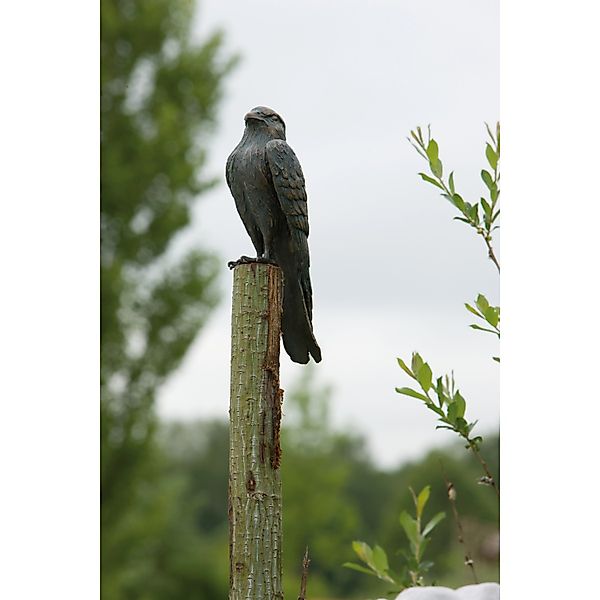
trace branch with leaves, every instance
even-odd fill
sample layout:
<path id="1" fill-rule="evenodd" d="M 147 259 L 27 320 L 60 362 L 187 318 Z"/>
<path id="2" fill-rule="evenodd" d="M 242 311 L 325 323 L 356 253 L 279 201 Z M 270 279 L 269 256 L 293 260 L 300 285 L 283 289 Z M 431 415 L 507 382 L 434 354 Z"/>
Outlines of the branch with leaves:
<path id="1" fill-rule="evenodd" d="M 495 135 L 486 123 L 486 127 L 492 143 L 486 143 L 486 156 L 491 172 L 485 169 L 481 170 L 481 177 L 488 191 L 489 201 L 482 197 L 478 203 L 472 204 L 466 201 L 455 189 L 454 172 L 450 173 L 447 182 L 444 178 L 443 164 L 439 157 L 439 147 L 437 141 L 431 137 L 431 129 L 427 126 L 427 139 L 424 138 L 422 128 L 418 127 L 410 132 L 409 142 L 428 163 L 431 175 L 424 173 L 419 173 L 422 179 L 440 189 L 445 198 L 460 211 L 461 215 L 454 218 L 463 222 L 474 228 L 483 239 L 488 251 L 488 256 L 500 272 L 500 265 L 493 248 L 492 232 L 497 228 L 496 222 L 500 213 L 498 205 L 500 192 L 499 186 L 500 176 L 499 168 L 500 152 L 500 124 L 496 123 Z"/>
<path id="2" fill-rule="evenodd" d="M 492 306 L 483 294 L 479 294 L 474 304 L 475 306 L 465 303 L 466 309 L 491 327 L 483 327 L 476 323 L 470 324 L 470 328 L 477 330 L 493 334 L 500 338 L 500 306 Z M 492 359 L 497 362 L 500 362 L 500 357 L 494 355 Z"/>
<path id="3" fill-rule="evenodd" d="M 495 334 L 500 339 L 500 331 L 499 327 L 500 319 L 500 306 L 491 306 L 488 300 L 483 294 L 479 294 L 475 302 L 475 307 L 465 302 L 466 309 L 473 314 L 487 323 L 493 329 L 486 328 L 476 324 L 471 324 L 470 327 L 474 329 Z"/>
<path id="4" fill-rule="evenodd" d="M 397 358 L 399 366 L 414 380 L 418 383 L 421 391 L 406 387 L 396 388 L 397 393 L 416 398 L 422 400 L 427 408 L 436 414 L 442 424 L 437 426 L 436 429 L 448 429 L 459 435 L 466 443 L 466 448 L 470 449 L 481 465 L 485 475 L 480 479 L 480 483 L 492 486 L 499 498 L 499 490 L 486 462 L 479 451 L 483 440 L 481 436 L 470 436 L 477 422 L 468 422 L 464 417 L 467 406 L 466 401 L 455 386 L 454 375 L 439 377 L 434 380 L 431 368 L 416 351 L 412 356 L 410 369 L 401 358 Z M 435 394 L 435 398 L 431 394 Z"/>
<path id="5" fill-rule="evenodd" d="M 415 517 L 412 517 L 405 509 L 400 515 L 400 522 L 409 542 L 409 550 L 402 549 L 398 552 L 405 558 L 406 563 L 398 573 L 393 573 L 390 568 L 387 555 L 384 549 L 377 545 L 372 549 L 367 543 L 360 541 L 354 541 L 352 545 L 354 551 L 365 566 L 356 563 L 348 562 L 342 566 L 376 577 L 381 580 L 399 587 L 389 593 L 397 593 L 407 587 L 424 586 L 424 577 L 434 564 L 429 561 L 424 561 L 423 556 L 430 539 L 430 534 L 434 529 L 445 517 L 445 512 L 440 512 L 430 519 L 425 526 L 422 526 L 423 513 L 430 496 L 430 486 L 426 486 L 417 494 L 409 487 L 415 507 Z"/>

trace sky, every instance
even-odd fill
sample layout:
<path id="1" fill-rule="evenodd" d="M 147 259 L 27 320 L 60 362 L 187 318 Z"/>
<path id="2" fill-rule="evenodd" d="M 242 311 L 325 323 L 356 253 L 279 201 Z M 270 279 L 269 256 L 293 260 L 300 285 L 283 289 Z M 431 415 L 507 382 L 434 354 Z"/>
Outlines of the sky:
<path id="1" fill-rule="evenodd" d="M 493 304 L 499 304 L 499 278 L 481 239 L 465 224 L 452 220 L 456 210 L 416 174 L 427 167 L 405 138 L 415 126 L 430 124 L 446 171 L 454 170 L 457 192 L 474 203 L 486 190 L 478 174 L 485 166 L 485 124 L 499 120 L 498 1 L 462 0 L 362 0 L 287 0 L 203 0 L 194 23 L 194 36 L 200 40 L 218 27 L 225 31 L 225 52 L 238 53 L 242 60 L 227 80 L 217 128 L 210 141 L 206 175 L 219 176 L 221 183 L 198 200 L 191 228 L 176 242 L 176 250 L 198 243 L 222 256 L 221 286 L 224 298 L 179 368 L 158 395 L 158 413 L 167 419 L 228 418 L 231 276 L 225 262 L 254 252 L 224 180 L 224 162 L 243 134 L 243 114 L 256 105 L 268 105 L 281 114 L 287 124 L 287 139 L 302 163 L 309 201 L 311 270 L 314 298 L 314 329 L 324 360 L 314 368 L 317 382 L 334 387 L 331 410 L 334 427 L 364 434 L 373 460 L 389 468 L 454 439 L 450 432 L 435 429 L 435 417 L 418 400 L 398 395 L 394 387 L 411 385 L 397 364 L 396 357 L 408 358 L 415 349 L 428 361 L 436 375 L 453 372 L 468 406 L 466 418 L 479 421 L 476 432 L 494 431 L 499 422 L 499 367 L 490 357 L 499 353 L 495 337 L 468 328 L 473 319 L 463 306 L 483 292 Z M 281 378 L 283 390 L 291 388 L 304 366 L 293 364 L 282 351 Z"/>

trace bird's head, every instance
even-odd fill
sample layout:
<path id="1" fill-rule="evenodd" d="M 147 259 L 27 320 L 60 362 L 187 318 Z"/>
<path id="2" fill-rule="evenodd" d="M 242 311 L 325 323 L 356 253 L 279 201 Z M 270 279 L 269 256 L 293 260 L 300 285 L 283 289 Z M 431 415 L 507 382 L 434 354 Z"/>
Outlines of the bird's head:
<path id="1" fill-rule="evenodd" d="M 282 118 L 273 110 L 264 106 L 259 106 L 254 108 L 245 115 L 246 128 L 260 130 L 267 132 L 272 139 L 286 139 L 285 124 Z"/>

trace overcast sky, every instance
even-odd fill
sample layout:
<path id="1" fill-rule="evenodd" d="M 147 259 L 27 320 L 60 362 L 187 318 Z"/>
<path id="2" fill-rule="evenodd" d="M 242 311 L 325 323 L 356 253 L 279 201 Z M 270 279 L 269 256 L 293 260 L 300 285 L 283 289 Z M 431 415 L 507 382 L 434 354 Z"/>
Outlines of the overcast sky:
<path id="1" fill-rule="evenodd" d="M 446 171 L 455 170 L 456 190 L 473 203 L 485 192 L 478 174 L 484 166 L 485 122 L 494 123 L 499 117 L 499 75 L 498 2 L 483 0 L 327 0 L 203 0 L 194 27 L 199 39 L 219 26 L 225 30 L 227 48 L 243 58 L 229 78 L 220 112 L 220 125 L 209 146 L 209 173 L 220 176 L 223 182 L 198 202 L 193 225 L 178 243 L 179 247 L 196 243 L 219 252 L 223 261 L 221 284 L 224 299 L 177 372 L 159 395 L 159 413 L 166 418 L 228 417 L 231 274 L 224 262 L 254 252 L 222 176 L 226 158 L 242 136 L 244 114 L 255 105 L 267 105 L 279 112 L 287 123 L 287 139 L 302 163 L 308 191 L 315 333 L 324 355 L 316 369 L 318 381 L 334 386 L 332 413 L 335 426 L 365 433 L 375 461 L 389 467 L 454 438 L 449 432 L 435 430 L 435 417 L 416 400 L 397 395 L 393 389 L 410 383 L 395 361 L 418 349 L 438 375 L 454 369 L 456 380 L 468 403 L 467 419 L 479 419 L 478 431 L 484 433 L 498 426 L 499 372 L 491 357 L 499 352 L 493 336 L 471 330 L 464 304 L 482 291 L 494 304 L 499 302 L 498 276 L 482 242 L 468 226 L 453 220 L 454 208 L 416 175 L 426 165 L 405 139 L 412 127 L 431 124 Z M 282 352 L 281 386 L 288 390 L 301 370 Z"/>

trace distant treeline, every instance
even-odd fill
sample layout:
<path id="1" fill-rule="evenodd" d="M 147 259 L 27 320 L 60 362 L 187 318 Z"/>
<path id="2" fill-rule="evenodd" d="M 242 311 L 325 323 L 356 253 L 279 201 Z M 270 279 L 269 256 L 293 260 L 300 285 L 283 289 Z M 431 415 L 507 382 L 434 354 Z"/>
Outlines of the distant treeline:
<path id="1" fill-rule="evenodd" d="M 431 483 L 431 497 L 426 511 L 432 515 L 443 509 L 448 516 L 438 527 L 428 549 L 428 558 L 437 563 L 432 575 L 441 584 L 471 583 L 469 571 L 463 566 L 463 551 L 458 547 L 441 465 L 458 492 L 457 502 L 481 579 L 493 580 L 498 577 L 497 537 L 498 523 L 497 501 L 491 490 L 478 484 L 479 467 L 460 445 L 434 451 L 422 459 L 388 471 L 377 468 L 369 457 L 363 437 L 330 429 L 327 416 L 329 393 L 325 390 L 314 390 L 308 380 L 286 399 L 287 426 L 283 434 L 284 574 L 286 598 L 298 595 L 301 559 L 306 545 L 310 546 L 311 558 L 309 585 L 311 597 L 346 598 L 385 594 L 387 584 L 341 567 L 343 562 L 355 559 L 350 545 L 357 538 L 386 548 L 391 562 L 401 561 L 395 550 L 406 545 L 398 519 L 401 509 L 412 507 L 408 485 L 418 490 Z M 162 424 L 160 428 L 155 455 L 153 485 L 145 490 L 144 500 L 131 507 L 130 530 L 123 537 L 130 545 L 119 554 L 127 558 L 113 574 L 120 579 L 121 598 L 134 598 L 175 600 L 210 599 L 228 596 L 228 524 L 227 519 L 228 423 L 219 421 Z M 498 436 L 488 436 L 483 450 L 494 473 L 499 473 Z"/>

